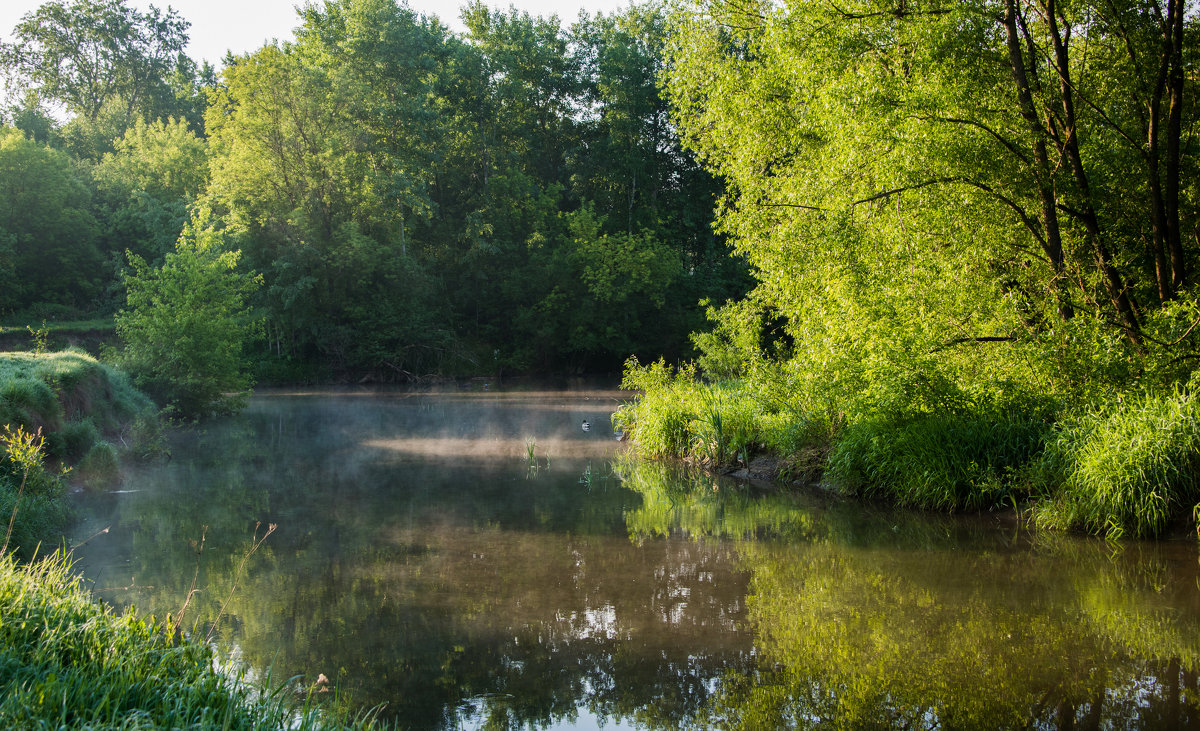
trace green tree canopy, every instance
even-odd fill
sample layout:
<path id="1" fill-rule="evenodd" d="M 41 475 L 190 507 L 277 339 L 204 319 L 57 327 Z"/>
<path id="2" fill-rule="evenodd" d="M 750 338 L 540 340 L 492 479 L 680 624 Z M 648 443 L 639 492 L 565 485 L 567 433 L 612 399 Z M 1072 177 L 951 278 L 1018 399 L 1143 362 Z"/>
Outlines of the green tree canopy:
<path id="1" fill-rule="evenodd" d="M 251 384 L 243 349 L 256 327 L 245 305 L 248 298 L 260 284 L 260 277 L 238 272 L 239 251 L 229 249 L 225 234 L 217 227 L 209 212 L 202 209 L 187 224 L 172 253 L 167 254 L 161 268 L 152 268 L 137 255 L 129 255 L 133 271 L 126 276 L 127 306 L 116 315 L 116 329 L 124 345 L 119 358 L 135 377 L 135 381 L 162 402 L 172 405 L 185 415 L 202 415 L 229 409 Z"/>
<path id="2" fill-rule="evenodd" d="M 182 51 L 187 42 L 188 23 L 173 9 L 161 10 L 151 5 L 145 13 L 129 6 L 122 0 L 50 0 L 24 17 L 14 30 L 15 42 L 3 46 L 0 64 L 38 92 L 41 97 L 95 122 L 106 105 L 119 99 L 128 112 L 151 110 L 173 96 L 165 82 L 177 64 L 188 62 Z"/>
<path id="3" fill-rule="evenodd" d="M 1196 343 L 1185 336 L 1195 280 L 1190 276 L 1197 212 L 1190 172 L 1195 167 L 1193 25 L 1184 2 L 1172 0 L 1127 7 L 1119 3 L 989 0 L 966 2 L 866 0 L 844 4 L 715 1 L 693 5 L 674 21 L 668 86 L 684 138 L 728 185 L 719 220 L 757 270 L 761 300 L 786 315 L 803 361 L 794 370 L 879 404 L 883 390 L 911 401 L 920 380 L 940 371 L 951 383 L 970 384 L 1016 378 L 1054 390 L 1131 375 L 1155 363 L 1188 363 Z M 1178 367 L 1158 375 L 1181 378 Z"/>
<path id="4" fill-rule="evenodd" d="M 66 154 L 29 139 L 19 130 L 0 126 L 0 262 L 0 282 L 5 285 L 0 291 L 0 311 L 26 308 L 35 303 L 50 303 L 83 307 L 96 293 L 99 283 L 101 258 L 96 245 L 96 222 L 90 210 L 91 201 L 88 189 L 76 174 L 72 162 Z"/>

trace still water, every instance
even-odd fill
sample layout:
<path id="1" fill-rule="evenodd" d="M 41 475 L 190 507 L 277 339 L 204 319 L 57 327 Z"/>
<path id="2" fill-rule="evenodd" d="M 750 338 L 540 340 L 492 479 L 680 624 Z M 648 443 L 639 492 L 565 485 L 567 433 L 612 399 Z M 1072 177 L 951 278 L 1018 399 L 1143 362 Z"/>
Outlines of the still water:
<path id="1" fill-rule="evenodd" d="M 236 660 L 311 689 L 323 674 L 344 698 L 408 729 L 550 728 L 617 729 L 856 727 L 969 728 L 1194 728 L 1200 725 L 1200 559 L 1196 541 L 1112 544 L 1070 536 L 1037 534 L 995 517 L 922 516 L 814 495 L 757 494 L 752 486 L 624 457 L 608 418 L 624 396 L 614 392 L 363 391 L 261 392 L 242 415 L 174 435 L 170 460 L 137 467 L 108 492 L 80 496 L 84 516 L 74 530 L 79 539 L 111 526 L 78 550 L 79 566 L 103 598 L 161 614 L 177 612 Z M 247 559 L 253 541 L 272 524 L 278 527 Z"/>

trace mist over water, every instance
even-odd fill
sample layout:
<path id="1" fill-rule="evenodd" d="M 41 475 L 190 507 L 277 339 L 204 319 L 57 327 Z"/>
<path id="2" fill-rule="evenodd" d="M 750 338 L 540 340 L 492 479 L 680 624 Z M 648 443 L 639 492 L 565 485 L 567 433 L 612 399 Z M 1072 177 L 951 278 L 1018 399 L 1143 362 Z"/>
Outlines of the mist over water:
<path id="1" fill-rule="evenodd" d="M 753 494 L 747 486 L 678 468 L 623 458 L 608 417 L 626 396 L 615 391 L 389 391 L 355 390 L 261 392 L 240 416 L 177 434 L 170 461 L 136 467 L 108 493 L 86 495 L 77 537 L 113 526 L 79 550 L 79 566 L 104 599 L 158 613 L 177 612 L 195 582 L 186 622 L 204 631 L 224 608 L 214 636 L 220 648 L 259 671 L 311 685 L 322 673 L 360 708 L 376 707 L 404 728 L 788 728 L 804 723 L 965 728 L 1107 724 L 1122 727 L 1170 728 L 1200 721 L 1200 565 L 1195 544 L 1110 544 L 1064 536 L 1037 536 L 987 517 L 920 516 L 812 495 Z M 237 574 L 257 522 L 279 528 Z"/>

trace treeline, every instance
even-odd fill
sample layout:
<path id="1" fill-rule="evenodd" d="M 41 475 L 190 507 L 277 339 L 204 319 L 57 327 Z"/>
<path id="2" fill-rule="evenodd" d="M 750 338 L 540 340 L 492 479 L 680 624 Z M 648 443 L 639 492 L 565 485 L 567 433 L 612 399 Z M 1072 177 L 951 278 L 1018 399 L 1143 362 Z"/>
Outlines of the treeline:
<path id="1" fill-rule="evenodd" d="M 468 31 L 462 36 L 392 0 L 337 0 L 304 8 L 293 40 L 225 59 L 220 73 L 183 55 L 188 23 L 173 10 L 133 10 L 122 0 L 49 1 L 18 24 L 0 53 L 10 92 L 0 150 L 0 312 L 33 320 L 117 311 L 126 304 L 123 279 L 133 261 L 143 274 L 166 261 L 189 220 L 241 253 L 237 267 L 262 279 L 249 299 L 260 378 L 367 377 L 386 380 L 429 374 L 610 369 L 631 353 L 679 357 L 690 349 L 686 334 L 703 322 L 698 301 L 733 297 L 747 289 L 745 271 L 710 225 L 719 184 L 682 148 L 657 81 L 666 61 L 665 18 L 649 5 L 580 19 L 565 30 L 556 21 L 472 4 L 463 11 Z"/>
<path id="2" fill-rule="evenodd" d="M 647 451 L 729 463 L 767 446 L 788 455 L 792 475 L 820 475 L 841 489 L 923 507 L 954 510 L 1033 504 L 1040 525 L 1146 535 L 1164 532 L 1183 518 L 1200 523 L 1200 287 L 1200 213 L 1196 89 L 1199 30 L 1194 3 L 1179 1 L 856 0 L 835 3 L 691 2 L 674 17 L 665 84 L 686 143 L 727 185 L 717 223 L 754 267 L 758 281 L 750 297 L 719 310 L 713 332 L 697 336 L 700 369 L 675 378 L 662 367 L 630 371 L 630 383 L 652 391 L 631 419 Z"/>

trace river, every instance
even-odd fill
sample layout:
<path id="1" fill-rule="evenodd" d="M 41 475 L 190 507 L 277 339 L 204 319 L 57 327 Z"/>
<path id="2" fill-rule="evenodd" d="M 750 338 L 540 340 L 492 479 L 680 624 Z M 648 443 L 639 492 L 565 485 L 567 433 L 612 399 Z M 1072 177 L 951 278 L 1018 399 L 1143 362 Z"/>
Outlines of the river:
<path id="1" fill-rule="evenodd" d="M 1200 723 L 1200 555 L 1195 541 L 1116 544 L 1074 536 L 1038 533 L 994 516 L 932 516 L 886 509 L 819 494 L 789 495 L 625 456 L 608 419 L 624 396 L 613 391 L 497 391 L 476 389 L 430 392 L 359 390 L 263 391 L 241 415 L 173 433 L 170 459 L 132 467 L 111 490 L 81 495 L 76 537 L 94 536 L 76 551 L 79 569 L 102 598 L 158 614 L 178 613 L 237 663 L 353 704 L 410 729 L 616 729 L 856 727 L 965 728 L 1196 728 Z"/>

